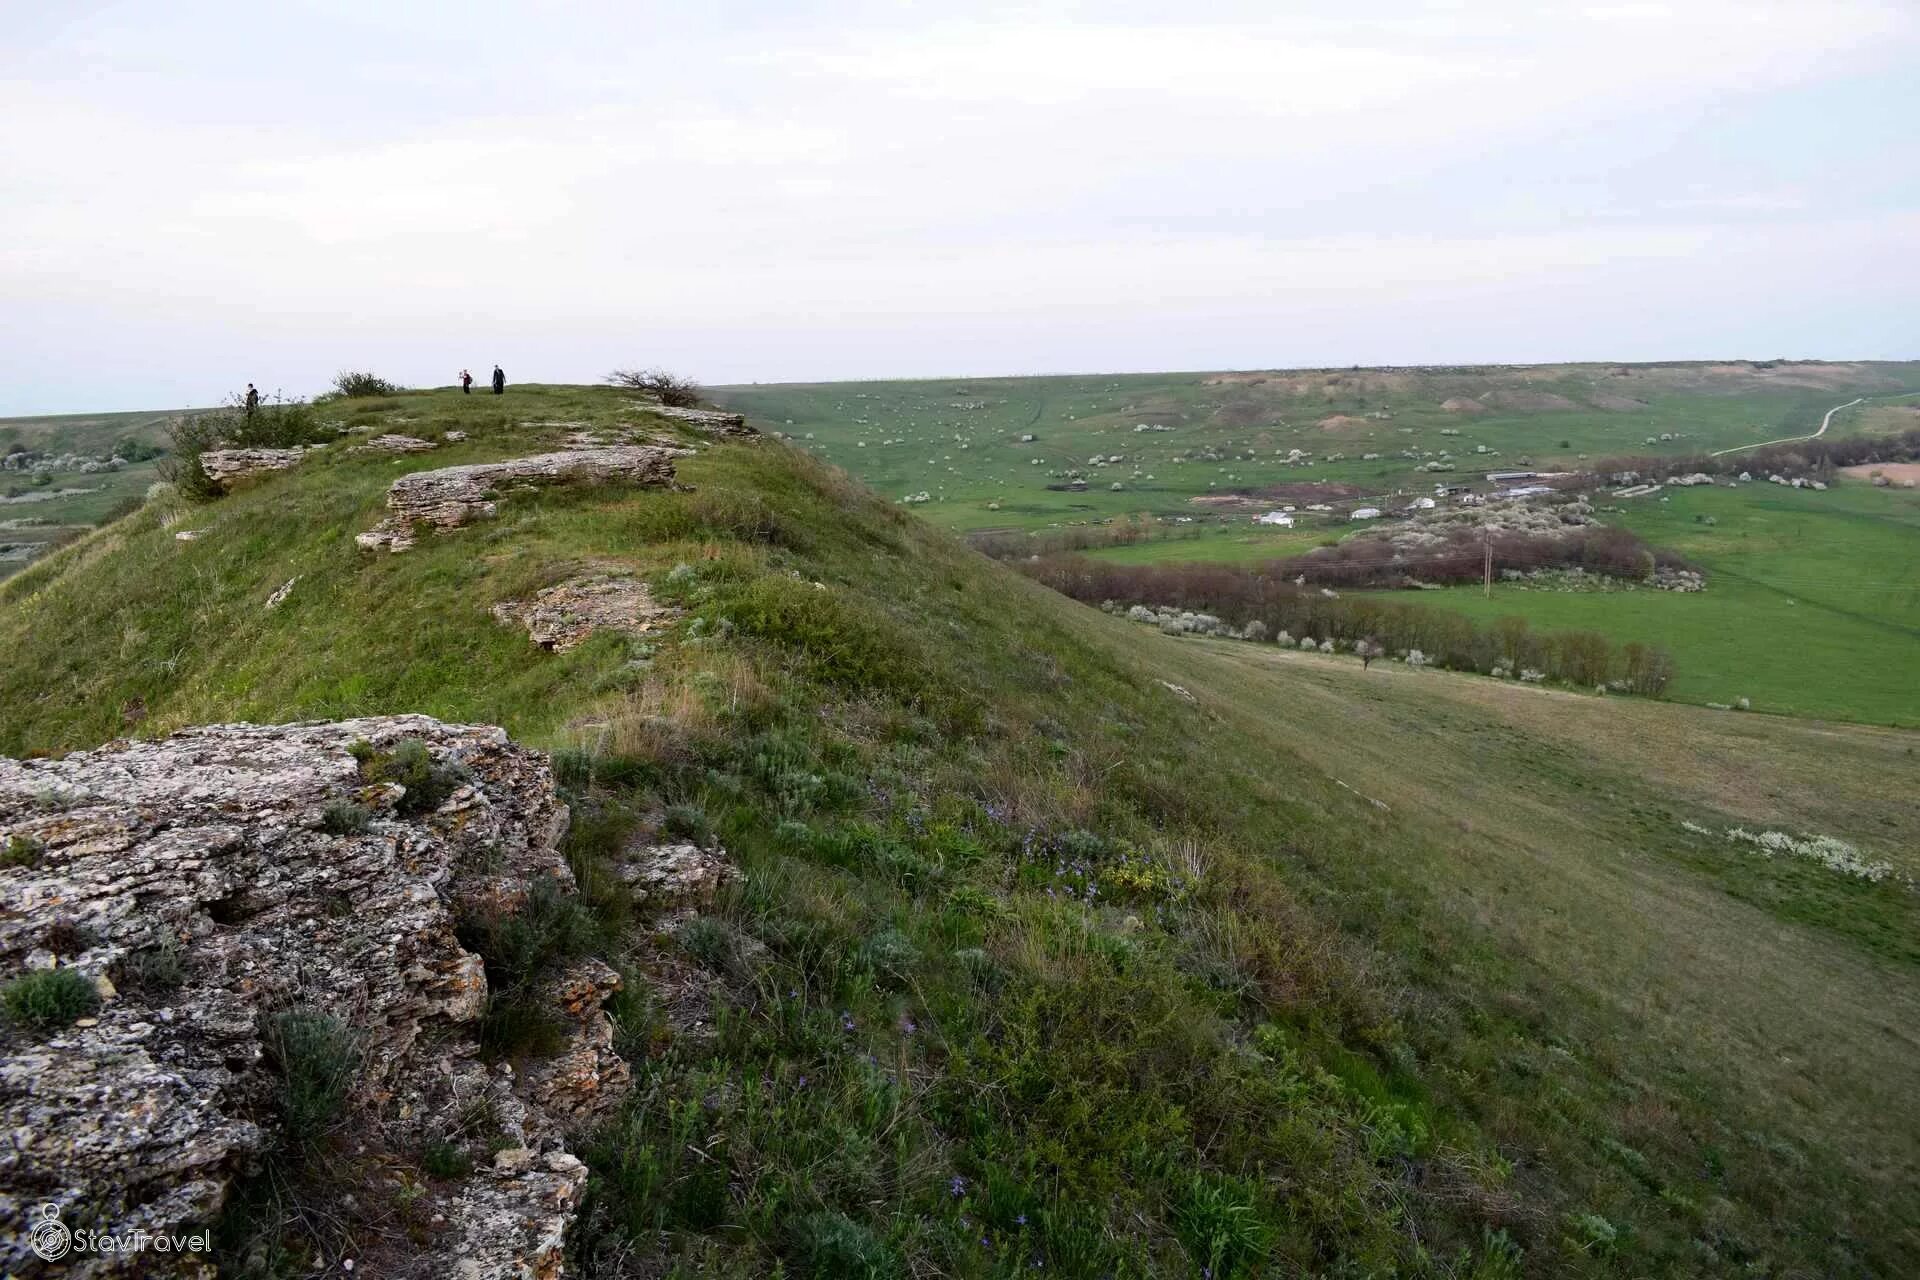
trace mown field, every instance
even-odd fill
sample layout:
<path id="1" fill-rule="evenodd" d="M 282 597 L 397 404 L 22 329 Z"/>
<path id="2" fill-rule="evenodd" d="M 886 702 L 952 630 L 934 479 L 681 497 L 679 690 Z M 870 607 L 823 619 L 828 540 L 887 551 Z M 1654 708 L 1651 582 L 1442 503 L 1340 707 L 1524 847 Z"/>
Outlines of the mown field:
<path id="1" fill-rule="evenodd" d="M 1708 590 L 1684 594 L 1646 590 L 1594 593 L 1530 590 L 1497 582 L 1489 600 L 1476 588 L 1386 593 L 1424 605 L 1448 607 L 1480 619 L 1519 614 L 1538 627 L 1594 629 L 1615 638 L 1657 641 L 1674 651 L 1679 670 L 1668 696 L 1689 701 L 1730 703 L 1750 697 L 1755 710 L 1910 726 L 1920 725 L 1920 491 L 1875 488 L 1860 480 L 1847 480 L 1822 493 L 1763 484 L 1668 489 L 1666 501 L 1628 500 L 1603 517 L 1629 527 L 1653 543 L 1680 551 L 1708 571 Z"/>
<path id="2" fill-rule="evenodd" d="M 415 712 L 493 723 L 558 754 L 595 947 L 631 975 L 644 948 L 670 945 L 721 986 L 712 1037 L 674 1036 L 639 978 L 616 1012 L 634 1094 L 581 1145 L 594 1177 L 569 1267 L 583 1276 L 1403 1276 L 1407 1277 L 1897 1275 L 1920 1265 L 1920 1131 L 1909 1112 L 1920 1019 L 1920 899 L 1904 879 L 1863 880 L 1728 840 L 1728 826 L 1836 838 L 1910 877 L 1920 837 L 1910 796 L 1918 734 L 1561 693 L 1405 667 L 1162 635 L 1053 595 L 777 441 L 714 443 L 680 465 L 687 490 L 588 489 L 504 495 L 498 518 L 391 556 L 356 549 L 396 474 L 553 447 L 567 421 L 632 422 L 624 396 L 586 388 L 527 388 L 502 402 L 427 392 L 342 409 L 356 425 L 469 438 L 402 459 L 335 452 L 205 507 L 163 498 L 0 585 L 0 751 L 60 751 L 197 722 Z M 220 1225 L 225 1250 L 277 1232 L 288 1277 L 382 1244 L 430 1174 L 420 1152 L 339 1149 L 323 1170 L 295 1169 L 301 1212 Z M 544 654 L 489 609 L 606 562 L 626 566 L 687 613 L 671 631 Z M 748 877 L 709 914 L 672 932 L 611 873 L 626 839 L 664 829 L 726 847 Z"/>

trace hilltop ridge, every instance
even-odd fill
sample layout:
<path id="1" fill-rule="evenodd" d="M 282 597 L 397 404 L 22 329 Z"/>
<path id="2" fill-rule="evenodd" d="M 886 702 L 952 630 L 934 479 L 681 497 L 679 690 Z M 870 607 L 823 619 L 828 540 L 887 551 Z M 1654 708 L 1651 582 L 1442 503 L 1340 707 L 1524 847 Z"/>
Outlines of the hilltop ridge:
<path id="1" fill-rule="evenodd" d="M 0 583 L 0 754 L 59 753 L 206 724 L 418 714 L 504 728 L 518 743 L 549 752 L 573 819 L 565 848 L 592 943 L 633 994 L 610 1007 L 633 1093 L 577 1150 L 590 1172 L 567 1264 L 578 1275 L 1007 1273 L 1458 1276 L 1899 1272 L 1920 1262 L 1920 1135 L 1901 1116 L 1920 1024 L 1920 827 L 1907 804 L 1916 734 L 1590 697 L 1148 631 L 1048 592 L 781 440 L 712 434 L 610 389 L 532 386 L 497 399 L 428 391 L 324 406 L 347 436 L 207 504 L 166 493 Z M 405 552 L 364 549 L 401 476 L 642 440 L 677 450 L 670 475 L 476 491 L 488 511 L 435 530 L 403 517 Z M 343 1148 L 308 1188 L 338 1229 L 227 1216 L 228 1263 L 289 1276 L 386 1227 L 338 1207 L 375 1177 L 446 1177 L 425 1149 L 396 1147 L 373 1168 Z M 663 910 L 618 875 L 625 849 L 671 841 L 726 855 L 743 873 L 698 910 Z M 635 622 L 537 644 L 525 623 L 537 603 L 613 583 Z M 1868 880 L 1795 850 L 1838 841 L 1889 874 Z M 395 434 L 432 445 L 399 453 L 353 446 Z M 538 1062 L 533 1039 L 500 1048 L 501 1061 Z M 1732 831 L 1787 841 L 1764 852 Z"/>

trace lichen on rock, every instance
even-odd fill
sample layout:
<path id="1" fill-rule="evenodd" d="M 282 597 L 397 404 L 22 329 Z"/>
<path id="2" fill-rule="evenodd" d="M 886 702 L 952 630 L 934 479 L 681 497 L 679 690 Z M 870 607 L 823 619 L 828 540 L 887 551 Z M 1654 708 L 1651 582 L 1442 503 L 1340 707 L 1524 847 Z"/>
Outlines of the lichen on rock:
<path id="1" fill-rule="evenodd" d="M 348 1026 L 361 1050 L 347 1102 L 359 1142 L 404 1154 L 461 1128 L 460 1117 L 484 1110 L 515 1160 L 482 1160 L 476 1172 L 429 1193 L 434 1228 L 376 1273 L 412 1276 L 553 1276 L 587 1171 L 565 1148 L 564 1134 L 616 1098 L 628 1079 L 601 1004 L 621 980 L 602 963 L 582 962 L 542 987 L 568 1033 L 559 1054 L 518 1071 L 482 1060 L 475 1028 L 489 1001 L 485 967 L 455 934 L 463 911 L 515 909 L 542 880 L 570 889 L 572 876 L 557 844 L 567 821 L 545 756 L 515 746 L 500 729 L 400 716 L 322 724 L 205 726 L 151 742 L 119 742 L 59 759 L 0 760 L 0 845 L 19 838 L 36 856 L 0 869 L 0 963 L 10 975 L 65 966 L 96 982 L 103 998 L 90 1017 L 47 1031 L 11 1027 L 0 1042 L 0 1119 L 11 1139 L 0 1169 L 0 1272 L 30 1268 L 25 1226 L 40 1204 L 58 1204 L 68 1225 L 115 1231 L 182 1231 L 209 1222 L 279 1124 L 265 1030 L 280 1013 L 304 1010 Z M 367 776 L 362 762 L 418 742 L 452 790 L 425 813 L 408 806 L 404 784 Z M 151 1257 L 92 1258 L 86 1274 L 154 1274 Z"/>
<path id="2" fill-rule="evenodd" d="M 498 490 L 514 486 L 547 486 L 571 483 L 621 482 L 646 486 L 671 486 L 675 476 L 673 459 L 691 451 L 655 446 L 632 445 L 581 449 L 537 455 L 499 462 L 464 465 L 411 473 L 396 480 L 388 490 L 388 515 L 373 529 L 356 536 L 360 547 L 401 552 L 414 545 L 416 524 L 446 530 L 495 515 Z"/>
<path id="3" fill-rule="evenodd" d="M 585 641 L 596 630 L 611 630 L 629 634 L 642 634 L 664 626 L 679 615 L 679 611 L 655 601 L 646 583 L 628 575 L 612 572 L 568 580 L 542 590 L 529 600 L 504 602 L 493 607 L 494 617 L 502 623 L 524 625 L 534 645 L 556 652 L 564 652 Z"/>

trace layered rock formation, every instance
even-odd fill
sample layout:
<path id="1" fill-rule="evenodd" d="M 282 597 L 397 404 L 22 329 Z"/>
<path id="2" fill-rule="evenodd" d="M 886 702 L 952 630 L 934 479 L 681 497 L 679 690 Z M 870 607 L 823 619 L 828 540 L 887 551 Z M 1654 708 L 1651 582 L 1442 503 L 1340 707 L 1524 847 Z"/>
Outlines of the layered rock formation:
<path id="1" fill-rule="evenodd" d="M 210 481 L 222 490 L 231 489 L 236 483 L 299 465 L 312 450 L 323 446 L 280 448 L 236 448 L 207 450 L 199 455 L 200 464 Z"/>
<path id="2" fill-rule="evenodd" d="M 614 572 L 569 580 L 539 591 L 531 600 L 507 602 L 494 606 L 493 616 L 503 623 L 524 625 L 536 646 L 556 652 L 565 652 L 586 640 L 594 631 L 606 629 L 633 634 L 645 633 L 677 618 L 679 611 L 655 602 L 646 583 L 628 575 Z"/>
<path id="3" fill-rule="evenodd" d="M 414 545 L 417 524 L 447 530 L 494 515 L 500 490 L 518 486 L 530 487 L 574 483 L 618 482 L 646 486 L 671 486 L 675 475 L 673 459 L 690 451 L 657 446 L 630 445 L 570 450 L 490 463 L 464 465 L 412 473 L 395 480 L 388 493 L 388 515 L 374 528 L 355 538 L 360 547 L 401 552 Z"/>
<path id="4" fill-rule="evenodd" d="M 456 922 L 515 912 L 542 882 L 570 890 L 572 876 L 556 844 L 567 822 L 545 756 L 516 747 L 501 730 L 402 716 L 324 724 L 205 726 L 156 742 L 120 742 L 60 759 L 0 762 L 0 977 L 65 967 L 94 982 L 101 998 L 90 1016 L 50 1029 L 13 1025 L 0 1040 L 0 1221 L 0 1271 L 33 1274 L 25 1229 L 42 1204 L 58 1204 L 69 1227 L 179 1231 L 209 1222 L 280 1125 L 269 1029 L 290 1013 L 351 1029 L 358 1065 L 346 1103 L 358 1149 L 402 1165 L 432 1142 L 464 1141 L 477 1170 L 427 1192 L 413 1237 L 391 1257 L 362 1263 L 369 1275 L 551 1278 L 586 1170 L 564 1147 L 563 1133 L 617 1096 L 628 1079 L 601 1006 L 620 979 L 599 961 L 582 962 L 540 988 L 568 1032 L 562 1052 L 518 1071 L 482 1060 L 474 1031 L 489 999 L 483 962 L 456 937 Z M 191 1274 L 206 1260 L 149 1255 L 72 1257 L 61 1274 Z M 395 774 L 364 762 L 407 758 L 415 769 Z"/>
<path id="5" fill-rule="evenodd" d="M 759 433 L 746 424 L 744 415 L 713 410 L 679 407 L 641 402 L 636 407 L 687 425 L 706 434 L 729 436 L 753 436 Z"/>

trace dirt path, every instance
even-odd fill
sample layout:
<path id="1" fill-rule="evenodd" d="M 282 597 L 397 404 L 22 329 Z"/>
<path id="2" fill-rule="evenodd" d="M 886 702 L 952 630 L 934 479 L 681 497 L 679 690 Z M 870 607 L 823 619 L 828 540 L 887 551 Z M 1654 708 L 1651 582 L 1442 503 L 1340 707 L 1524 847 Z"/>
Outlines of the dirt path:
<path id="1" fill-rule="evenodd" d="M 1714 457 L 1779 444 L 1801 441 L 1818 438 L 1826 433 L 1834 415 L 1842 409 L 1864 403 L 1866 397 L 1857 397 L 1856 399 L 1829 409 L 1824 416 L 1817 431 L 1808 435 L 1791 437 L 1739 446 L 1712 452 L 1707 456 Z"/>

